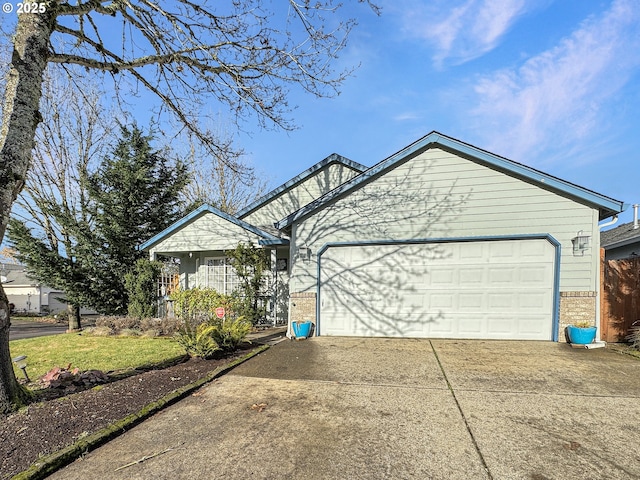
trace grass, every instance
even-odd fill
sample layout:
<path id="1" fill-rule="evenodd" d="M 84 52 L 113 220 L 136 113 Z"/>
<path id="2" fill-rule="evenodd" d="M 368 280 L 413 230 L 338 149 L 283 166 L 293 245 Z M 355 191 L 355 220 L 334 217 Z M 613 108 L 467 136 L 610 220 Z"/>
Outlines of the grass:
<path id="1" fill-rule="evenodd" d="M 162 363 L 179 357 L 185 354 L 184 349 L 175 342 L 168 338 L 132 337 L 101 337 L 71 333 L 26 339 L 15 340 L 10 342 L 10 350 L 12 358 L 22 355 L 27 355 L 27 372 L 33 382 L 54 367 L 65 367 L 69 364 L 83 371 L 93 369 L 104 371 L 127 370 L 146 365 Z M 22 378 L 24 374 L 14 365 L 14 370 L 17 378 Z"/>
<path id="2" fill-rule="evenodd" d="M 635 357 L 640 359 L 640 350 L 635 349 L 629 345 L 620 343 L 615 344 L 607 344 L 607 348 L 627 355 Z"/>

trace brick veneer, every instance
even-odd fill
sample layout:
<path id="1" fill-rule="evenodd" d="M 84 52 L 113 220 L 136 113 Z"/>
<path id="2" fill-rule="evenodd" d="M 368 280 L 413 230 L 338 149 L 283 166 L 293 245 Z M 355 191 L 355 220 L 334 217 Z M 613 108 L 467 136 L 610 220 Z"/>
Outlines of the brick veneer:
<path id="1" fill-rule="evenodd" d="M 597 293 L 593 291 L 570 291 L 568 292 L 560 292 L 560 307 L 559 330 L 558 338 L 560 342 L 565 342 L 565 328 L 570 324 L 581 321 L 589 321 L 591 325 L 595 325 L 596 315 L 596 297 Z"/>
<path id="2" fill-rule="evenodd" d="M 290 298 L 290 322 L 292 323 L 298 321 L 312 321 L 315 326 L 316 318 L 316 294 L 313 292 L 298 292 L 296 293 L 291 293 Z"/>

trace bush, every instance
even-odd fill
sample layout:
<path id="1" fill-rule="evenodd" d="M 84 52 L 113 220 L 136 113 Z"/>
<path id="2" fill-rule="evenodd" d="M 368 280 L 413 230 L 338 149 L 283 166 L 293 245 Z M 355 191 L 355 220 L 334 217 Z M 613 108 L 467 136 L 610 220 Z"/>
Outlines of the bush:
<path id="1" fill-rule="evenodd" d="M 634 322 L 630 330 L 630 334 L 626 338 L 630 343 L 632 348 L 637 349 L 635 350 L 640 350 L 640 322 Z"/>
<path id="2" fill-rule="evenodd" d="M 83 331 L 83 335 L 84 334 L 95 336 L 109 336 L 113 335 L 113 330 L 109 327 L 103 326 L 99 326 L 101 327 L 95 326 L 97 327 L 91 327 L 87 328 Z"/>
<path id="3" fill-rule="evenodd" d="M 69 319 L 69 313 L 66 309 L 54 315 L 54 320 L 55 318 L 56 323 L 68 323 Z"/>
<path id="4" fill-rule="evenodd" d="M 125 285 L 128 297 L 128 315 L 140 319 L 155 316 L 157 308 L 156 303 L 157 289 L 157 280 L 161 270 L 162 264 L 156 261 L 152 261 L 145 259 L 139 259 L 130 272 L 125 275 Z"/>
<path id="5" fill-rule="evenodd" d="M 208 288 L 195 288 L 187 290 L 179 290 L 171 294 L 171 298 L 174 302 L 174 309 L 175 315 L 185 321 L 189 321 L 198 323 L 216 318 L 215 310 L 220 307 L 224 307 L 228 315 L 233 315 L 234 310 L 236 310 L 236 299 L 232 296 L 220 294 L 216 290 Z"/>
<path id="6" fill-rule="evenodd" d="M 239 243 L 235 249 L 227 252 L 238 277 L 240 281 L 239 290 L 235 292 L 238 296 L 237 311 L 239 316 L 243 316 L 255 326 L 266 315 L 266 308 L 260 305 L 260 296 L 265 288 L 267 281 L 265 274 L 269 272 L 270 260 L 268 252 L 252 244 Z"/>
<path id="7" fill-rule="evenodd" d="M 214 328 L 211 333 L 213 339 L 222 350 L 227 351 L 234 351 L 252 329 L 252 323 L 239 316 L 237 319 L 215 319 L 210 323 Z"/>
<path id="8" fill-rule="evenodd" d="M 142 332 L 138 329 L 126 328 L 125 329 L 121 329 L 118 333 L 119 336 L 125 336 L 130 337 L 141 336 Z"/>
<path id="9" fill-rule="evenodd" d="M 183 328 L 178 331 L 174 337 L 177 342 L 185 349 L 187 354 L 192 357 L 211 358 L 215 353 L 221 349 L 213 338 L 211 333 L 217 328 L 207 322 L 199 323 L 195 325 L 191 322 L 186 322 Z"/>
<path id="10" fill-rule="evenodd" d="M 101 316 L 97 318 L 95 327 L 85 329 L 85 333 L 97 336 L 119 335 L 124 336 L 139 336 L 141 335 L 149 337 L 166 336 L 173 336 L 182 327 L 184 322 L 178 319 L 158 318 L 146 318 L 140 319 L 127 316 Z"/>
<path id="11" fill-rule="evenodd" d="M 101 316 L 96 319 L 96 327 L 100 327 L 109 328 L 113 334 L 119 334 L 123 330 L 140 330 L 141 326 L 139 318 L 124 316 Z"/>
<path id="12" fill-rule="evenodd" d="M 251 330 L 252 326 L 250 322 L 241 317 L 234 319 L 214 319 L 210 321 L 198 322 L 186 322 L 182 328 L 175 334 L 174 338 L 181 346 L 185 348 L 187 354 L 192 357 L 210 358 L 218 351 L 230 352 L 235 350 Z"/>

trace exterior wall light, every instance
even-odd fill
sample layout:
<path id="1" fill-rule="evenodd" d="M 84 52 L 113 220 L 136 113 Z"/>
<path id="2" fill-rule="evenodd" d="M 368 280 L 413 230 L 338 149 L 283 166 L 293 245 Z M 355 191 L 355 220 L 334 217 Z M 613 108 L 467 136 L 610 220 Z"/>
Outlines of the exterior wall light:
<path id="1" fill-rule="evenodd" d="M 311 255 L 311 251 L 309 248 L 305 247 L 300 247 L 298 250 L 298 256 L 304 263 L 308 263 L 310 259 Z"/>
<path id="2" fill-rule="evenodd" d="M 581 254 L 579 255 L 584 255 L 584 251 L 591 248 L 591 236 L 584 234 L 582 230 L 580 230 L 576 237 L 572 238 L 573 250 L 574 255 Z"/>

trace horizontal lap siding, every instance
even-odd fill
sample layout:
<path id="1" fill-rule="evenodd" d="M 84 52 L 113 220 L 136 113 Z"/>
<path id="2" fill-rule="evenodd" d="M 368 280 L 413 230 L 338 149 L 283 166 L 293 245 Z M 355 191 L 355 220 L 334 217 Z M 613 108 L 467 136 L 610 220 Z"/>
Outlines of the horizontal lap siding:
<path id="1" fill-rule="evenodd" d="M 223 250 L 235 248 L 239 242 L 257 242 L 258 236 L 229 221 L 223 219 L 211 213 L 206 213 L 177 231 L 153 247 L 152 253 L 173 252 L 184 252 L 208 250 Z"/>
<path id="2" fill-rule="evenodd" d="M 297 244 L 312 248 L 312 261 L 306 263 L 294 262 L 291 291 L 313 290 L 316 284 L 315 255 L 324 243 L 339 241 L 402 239 L 415 238 L 445 238 L 549 233 L 561 243 L 562 254 L 560 288 L 568 291 L 595 290 L 596 260 L 592 253 L 597 250 L 597 211 L 552 192 L 439 149 L 433 149 L 423 153 L 379 177 L 294 226 L 294 233 Z M 592 236 L 593 248 L 583 256 L 573 256 L 571 239 L 580 231 Z"/>
<path id="3" fill-rule="evenodd" d="M 320 170 L 300 184 L 286 191 L 272 199 L 259 209 L 243 218 L 248 223 L 258 226 L 272 225 L 280 220 L 357 175 L 356 171 L 341 164 L 333 163 Z"/>

